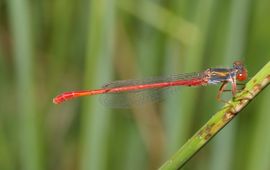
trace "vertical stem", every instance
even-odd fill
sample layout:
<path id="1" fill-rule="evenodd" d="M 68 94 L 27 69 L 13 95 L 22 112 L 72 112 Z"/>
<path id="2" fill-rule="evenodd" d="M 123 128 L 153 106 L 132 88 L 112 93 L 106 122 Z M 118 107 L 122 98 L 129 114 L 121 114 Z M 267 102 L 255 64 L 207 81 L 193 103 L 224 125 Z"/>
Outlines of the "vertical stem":
<path id="1" fill-rule="evenodd" d="M 85 87 L 90 88 L 95 86 L 99 86 L 109 79 L 110 79 L 111 74 L 112 59 L 114 46 L 115 2 L 110 0 L 101 0 L 97 1 L 90 1 L 89 29 L 87 55 L 85 65 L 86 68 L 85 73 Z M 80 165 L 82 170 L 97 169 L 107 169 L 107 148 L 108 146 L 107 139 L 110 128 L 110 114 L 98 103 L 97 98 L 88 98 L 83 104 L 82 127 L 82 152 Z"/>
<path id="2" fill-rule="evenodd" d="M 37 131 L 38 127 L 36 113 L 34 94 L 33 69 L 33 46 L 31 34 L 31 29 L 30 4 L 26 3 L 29 1 L 13 0 L 9 0 L 8 3 L 11 29 L 14 43 L 14 57 L 16 73 L 17 82 L 18 100 L 18 118 L 19 120 L 18 129 L 20 153 L 20 160 L 22 169 L 29 170 L 37 170 L 41 169 L 41 162 L 39 149 L 40 145 L 38 141 L 38 133 Z"/>

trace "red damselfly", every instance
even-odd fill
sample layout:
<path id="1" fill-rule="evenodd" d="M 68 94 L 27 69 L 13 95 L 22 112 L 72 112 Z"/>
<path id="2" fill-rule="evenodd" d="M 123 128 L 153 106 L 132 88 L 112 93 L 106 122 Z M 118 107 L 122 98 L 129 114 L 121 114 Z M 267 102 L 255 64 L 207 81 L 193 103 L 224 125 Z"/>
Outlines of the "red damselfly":
<path id="1" fill-rule="evenodd" d="M 67 100 L 68 100 L 83 96 L 88 96 L 100 94 L 104 94 L 103 101 L 107 104 L 114 107 L 123 107 L 134 104 L 143 103 L 146 101 L 154 101 L 159 99 L 162 93 L 177 86 L 205 86 L 205 85 L 222 83 L 217 96 L 217 100 L 221 100 L 221 95 L 224 91 L 229 82 L 232 86 L 231 92 L 234 97 L 237 91 L 237 81 L 243 81 L 247 79 L 247 71 L 242 62 L 238 61 L 235 61 L 232 68 L 209 68 L 202 72 L 188 73 L 167 76 L 165 77 L 158 77 L 140 80 L 125 80 L 115 81 L 104 85 L 101 89 L 65 92 L 55 97 L 52 101 L 56 104 L 59 104 Z"/>

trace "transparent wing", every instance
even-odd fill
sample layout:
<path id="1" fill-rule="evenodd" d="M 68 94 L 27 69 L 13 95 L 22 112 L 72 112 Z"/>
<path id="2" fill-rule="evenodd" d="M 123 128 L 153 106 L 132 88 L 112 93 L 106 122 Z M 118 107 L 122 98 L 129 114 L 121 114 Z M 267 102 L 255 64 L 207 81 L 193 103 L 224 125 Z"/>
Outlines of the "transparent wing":
<path id="1" fill-rule="evenodd" d="M 106 106 L 113 108 L 128 108 L 134 106 L 140 106 L 151 103 L 155 103 L 161 101 L 171 94 L 176 93 L 176 92 L 178 88 L 176 87 L 163 87 L 165 88 L 160 88 L 148 89 L 124 92 L 112 93 L 102 94 L 100 97 L 101 103 L 105 105 Z"/>
<path id="2" fill-rule="evenodd" d="M 139 85 L 156 83 L 177 81 L 178 80 L 187 80 L 197 78 L 202 78 L 205 76 L 204 72 L 194 72 L 192 73 L 176 74 L 168 76 L 160 77 L 151 77 L 146 79 L 132 80 L 122 80 L 110 82 L 103 85 L 102 88 L 111 88 L 127 86 Z"/>
<path id="3" fill-rule="evenodd" d="M 170 86 L 168 87 L 156 88 L 135 90 L 129 91 L 110 93 L 102 94 L 100 97 L 101 103 L 109 107 L 116 108 L 126 108 L 134 106 L 140 106 L 149 103 L 153 103 L 158 102 L 164 99 L 168 96 L 176 92 L 178 88 L 178 87 L 174 86 Z M 180 80 L 187 80 L 197 78 L 201 78 L 205 75 L 202 73 L 188 73 L 186 74 L 182 74 L 172 75 L 164 77 L 154 77 L 141 80 L 123 80 L 111 82 L 104 85 L 103 84 L 103 88 L 107 89 L 128 86 L 141 85 L 148 84 L 166 82 L 170 82 Z"/>

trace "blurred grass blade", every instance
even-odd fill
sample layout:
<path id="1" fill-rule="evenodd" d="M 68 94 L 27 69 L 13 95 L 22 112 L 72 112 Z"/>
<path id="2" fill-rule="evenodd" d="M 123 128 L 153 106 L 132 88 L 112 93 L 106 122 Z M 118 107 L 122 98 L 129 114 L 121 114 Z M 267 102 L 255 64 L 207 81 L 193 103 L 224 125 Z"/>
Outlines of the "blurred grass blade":
<path id="1" fill-rule="evenodd" d="M 40 147 L 38 141 L 38 128 L 35 101 L 34 97 L 34 93 L 33 72 L 33 46 L 31 32 L 32 34 L 31 25 L 30 4 L 28 4 L 28 1 L 14 0 L 9 0 L 8 3 L 10 19 L 11 23 L 10 23 L 14 44 L 14 57 L 16 73 L 17 82 L 18 100 L 18 117 L 19 119 L 18 132 L 20 144 L 20 161 L 22 169 L 29 170 L 37 170 L 41 169 L 40 155 L 39 151 Z"/>
<path id="2" fill-rule="evenodd" d="M 121 9 L 131 14 L 157 29 L 161 31 L 178 40 L 185 45 L 191 45 L 195 43 L 196 42 L 199 35 L 199 31 L 197 27 L 183 18 L 180 17 L 172 13 L 168 10 L 164 8 L 156 3 L 149 1 L 141 0 L 137 1 L 127 0 L 119 0 L 118 5 Z M 141 9 L 137 9 L 136 7 L 137 6 Z"/>
<path id="3" fill-rule="evenodd" d="M 213 8 L 216 2 L 217 1 L 211 0 L 207 0 L 205 1 L 200 1 L 199 3 L 192 6 L 195 12 L 193 18 L 194 22 L 200 31 L 198 39 L 194 45 L 183 49 L 184 56 L 180 59 L 182 61 L 181 65 L 182 67 L 181 72 L 189 72 L 201 70 L 204 62 L 207 58 L 204 55 L 206 48 L 206 44 L 208 36 L 210 23 L 213 11 Z M 198 99 L 199 93 L 198 89 L 183 88 L 181 91 L 181 103 L 178 103 L 179 107 L 179 111 L 178 118 L 175 117 L 174 119 L 179 120 L 178 122 L 174 121 L 173 122 L 181 125 L 182 126 L 181 130 L 176 124 L 175 127 L 180 129 L 174 129 L 173 132 L 177 131 L 179 132 L 178 137 L 178 141 L 183 142 L 189 135 L 190 129 L 193 125 L 193 121 L 192 119 L 197 108 L 193 105 L 199 106 L 200 104 Z M 169 111 L 174 113 L 174 110 Z M 178 146 L 172 146 L 175 148 Z M 208 63 L 208 67 L 210 67 L 209 65 Z"/>
<path id="4" fill-rule="evenodd" d="M 115 6 L 114 1 L 108 0 L 102 0 L 98 1 L 91 1 L 90 4 L 89 28 L 88 49 L 85 66 L 86 67 L 85 76 L 85 88 L 97 87 L 110 79 L 114 44 L 114 40 Z M 82 170 L 97 169 L 102 170 L 107 168 L 107 161 L 106 154 L 107 156 L 108 135 L 110 128 L 110 114 L 98 103 L 97 98 L 87 98 L 86 102 L 83 105 L 82 128 L 82 147 L 80 167 Z"/>
<path id="5" fill-rule="evenodd" d="M 264 89 L 270 82 L 270 60 L 246 85 L 245 89 L 236 96 L 233 100 L 229 101 L 229 104 L 226 104 L 225 107 L 215 114 L 196 134 L 192 137 L 166 162 L 163 165 L 160 169 L 165 170 L 177 169 L 181 167 L 213 137 L 228 123 L 252 100 L 254 99 L 256 95 Z"/>

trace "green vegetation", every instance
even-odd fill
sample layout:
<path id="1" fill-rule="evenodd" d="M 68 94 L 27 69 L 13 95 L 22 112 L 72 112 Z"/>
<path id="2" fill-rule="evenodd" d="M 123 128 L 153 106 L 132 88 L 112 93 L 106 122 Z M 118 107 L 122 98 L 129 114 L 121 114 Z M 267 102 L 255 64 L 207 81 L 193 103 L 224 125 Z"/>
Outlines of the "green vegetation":
<path id="1" fill-rule="evenodd" d="M 178 0 L 161 1 L 147 0 L 83 0 L 73 1 L 69 0 L 55 1 L 35 0 L 37 1 L 3 0 L 0 5 L 0 169 L 44 170 L 49 169 L 77 170 L 102 169 L 158 169 L 210 119 L 224 104 L 214 100 L 219 87 L 215 86 L 192 88 L 184 87 L 179 89 L 177 93 L 168 97 L 164 102 L 139 108 L 118 110 L 104 107 L 100 104 L 98 96 L 86 97 L 66 102 L 60 105 L 53 105 L 52 98 L 57 94 L 65 91 L 100 88 L 102 84 L 112 80 L 121 79 L 138 78 L 187 72 L 200 71 L 210 67 L 231 67 L 234 60 L 243 60 L 252 78 L 269 60 L 270 52 L 270 24 L 268 17 L 270 13 L 270 1 L 262 0 L 215 1 L 211 0 L 200 1 Z M 184 169 L 199 170 L 253 169 L 260 170 L 269 169 L 270 135 L 268 131 L 270 124 L 269 103 L 270 91 L 268 87 L 254 99 L 233 121 L 228 124 L 206 145 L 185 164 Z M 232 94 L 228 93 L 222 96 L 229 100 Z"/>

